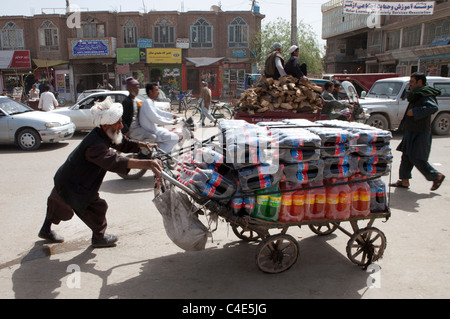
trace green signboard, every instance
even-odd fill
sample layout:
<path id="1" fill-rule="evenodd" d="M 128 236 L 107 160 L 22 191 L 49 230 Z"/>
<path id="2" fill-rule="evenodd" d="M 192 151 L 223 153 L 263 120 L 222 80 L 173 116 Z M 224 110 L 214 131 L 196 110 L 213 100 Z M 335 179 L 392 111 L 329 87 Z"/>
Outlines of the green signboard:
<path id="1" fill-rule="evenodd" d="M 139 48 L 118 48 L 117 51 L 117 63 L 122 64 L 133 63 L 140 62 L 140 57 Z"/>

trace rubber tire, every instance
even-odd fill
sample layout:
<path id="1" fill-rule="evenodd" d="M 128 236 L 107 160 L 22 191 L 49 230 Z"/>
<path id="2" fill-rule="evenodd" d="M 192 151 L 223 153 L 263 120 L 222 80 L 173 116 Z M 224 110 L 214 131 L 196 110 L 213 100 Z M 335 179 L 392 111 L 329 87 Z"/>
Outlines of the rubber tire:
<path id="1" fill-rule="evenodd" d="M 388 130 L 389 128 L 389 124 L 388 120 L 384 115 L 380 114 L 373 114 L 375 115 L 371 115 L 369 119 L 367 120 L 366 124 L 384 130 Z"/>
<path id="2" fill-rule="evenodd" d="M 437 115 L 433 121 L 432 126 L 432 130 L 433 134 L 440 135 L 447 135 L 450 131 L 450 113 L 441 113 Z"/>
<path id="3" fill-rule="evenodd" d="M 32 151 L 36 150 L 40 147 L 41 143 L 41 138 L 39 134 L 36 130 L 29 128 L 27 128 L 22 130 L 17 134 L 16 141 L 17 144 L 22 150 L 27 151 Z"/>

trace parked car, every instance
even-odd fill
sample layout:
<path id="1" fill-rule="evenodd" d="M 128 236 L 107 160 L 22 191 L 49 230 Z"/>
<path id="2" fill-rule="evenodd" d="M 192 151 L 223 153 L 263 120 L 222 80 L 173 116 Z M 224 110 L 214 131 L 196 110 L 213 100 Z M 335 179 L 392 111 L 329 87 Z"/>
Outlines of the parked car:
<path id="1" fill-rule="evenodd" d="M 370 115 L 366 123 L 379 128 L 393 130 L 397 129 L 403 117 L 408 104 L 407 97 L 410 77 L 397 77 L 377 80 L 366 95 L 364 91 L 359 101 L 366 114 Z M 450 78 L 433 76 L 427 76 L 427 85 L 435 88 L 441 90 L 441 95 L 437 97 L 439 109 L 432 117 L 432 130 L 433 134 L 444 135 L 450 133 Z"/>
<path id="2" fill-rule="evenodd" d="M 0 96 L 0 143 L 5 144 L 17 144 L 22 150 L 29 151 L 38 149 L 42 143 L 53 143 L 65 140 L 72 137 L 75 131 L 75 126 L 69 117 L 59 114 L 48 112 L 37 111 L 6 96 Z"/>
<path id="3" fill-rule="evenodd" d="M 107 92 L 110 90 L 102 89 L 91 89 L 89 90 L 85 90 L 78 96 L 77 101 L 78 102 L 85 98 L 86 97 L 94 93 L 103 92 Z"/>
<path id="4" fill-rule="evenodd" d="M 98 101 L 103 101 L 109 95 L 115 103 L 122 103 L 125 98 L 129 95 L 129 91 L 104 91 L 102 92 L 92 93 L 92 94 L 81 100 L 72 106 L 66 109 L 58 109 L 51 112 L 68 116 L 72 121 L 75 125 L 77 131 L 90 130 L 95 127 L 92 116 L 90 110 L 93 105 Z M 156 106 L 163 107 L 168 103 L 166 102 L 155 102 Z M 137 99 L 142 102 L 145 101 L 143 97 L 138 96 Z M 169 108 L 170 110 L 170 103 Z"/>

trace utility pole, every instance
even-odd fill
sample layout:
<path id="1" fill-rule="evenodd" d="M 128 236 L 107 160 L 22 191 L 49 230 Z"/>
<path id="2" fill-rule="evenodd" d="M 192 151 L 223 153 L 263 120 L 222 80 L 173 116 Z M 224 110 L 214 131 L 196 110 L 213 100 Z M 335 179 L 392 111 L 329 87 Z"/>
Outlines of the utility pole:
<path id="1" fill-rule="evenodd" d="M 291 0 L 291 45 L 297 44 L 297 0 Z"/>

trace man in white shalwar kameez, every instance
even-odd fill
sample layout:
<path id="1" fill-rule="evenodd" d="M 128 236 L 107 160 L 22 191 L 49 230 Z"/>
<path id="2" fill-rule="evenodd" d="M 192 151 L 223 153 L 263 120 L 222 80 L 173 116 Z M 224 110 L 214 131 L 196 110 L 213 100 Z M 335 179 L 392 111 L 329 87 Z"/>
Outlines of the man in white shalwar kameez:
<path id="1" fill-rule="evenodd" d="M 141 127 L 145 130 L 157 136 L 156 143 L 157 141 L 159 149 L 167 153 L 171 152 L 173 148 L 177 143 L 179 138 L 177 134 L 171 132 L 167 129 L 157 125 L 172 125 L 177 124 L 177 117 L 171 113 L 163 111 L 154 105 L 154 101 L 159 93 L 159 87 L 153 83 L 146 84 L 146 92 L 148 97 L 141 106 L 139 113 L 139 122 Z"/>

